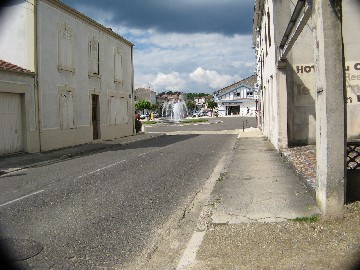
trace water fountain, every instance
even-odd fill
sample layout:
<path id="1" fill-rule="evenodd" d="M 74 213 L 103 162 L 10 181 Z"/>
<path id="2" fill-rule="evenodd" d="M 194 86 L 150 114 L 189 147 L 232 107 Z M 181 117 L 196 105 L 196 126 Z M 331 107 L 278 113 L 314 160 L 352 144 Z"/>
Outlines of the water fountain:
<path id="1" fill-rule="evenodd" d="M 164 103 L 162 107 L 162 111 L 161 116 L 162 120 L 170 121 L 173 122 L 179 122 L 187 116 L 188 112 L 187 113 L 187 108 L 185 103 L 180 97 L 177 99 L 171 100 Z"/>

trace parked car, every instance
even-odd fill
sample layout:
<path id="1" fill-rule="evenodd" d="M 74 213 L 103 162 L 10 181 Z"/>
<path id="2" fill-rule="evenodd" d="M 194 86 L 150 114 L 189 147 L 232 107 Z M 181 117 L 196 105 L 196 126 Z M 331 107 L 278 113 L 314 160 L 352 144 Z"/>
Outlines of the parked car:
<path id="1" fill-rule="evenodd" d="M 192 117 L 198 117 L 207 116 L 207 113 L 203 111 L 196 111 L 198 112 L 194 112 L 192 115 Z"/>
<path id="2" fill-rule="evenodd" d="M 195 111 L 194 113 L 193 111 L 192 117 L 198 117 L 202 116 L 202 113 L 199 111 Z"/>

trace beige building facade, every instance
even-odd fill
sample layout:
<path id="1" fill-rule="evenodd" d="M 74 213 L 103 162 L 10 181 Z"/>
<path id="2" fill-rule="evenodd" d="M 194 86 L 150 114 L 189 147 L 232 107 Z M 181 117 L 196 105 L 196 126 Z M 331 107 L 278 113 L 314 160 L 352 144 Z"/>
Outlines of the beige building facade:
<path id="1" fill-rule="evenodd" d="M 352 169 L 357 169 L 360 161 L 358 146 L 360 138 L 360 98 L 359 94 L 360 64 L 360 38 L 355 29 L 360 22 L 360 4 L 357 0 L 334 1 L 323 0 L 315 1 L 283 1 L 259 0 L 255 2 L 253 43 L 256 48 L 258 82 L 259 86 L 261 129 L 277 149 L 312 144 L 316 144 L 317 156 L 317 180 L 316 195 L 320 206 L 325 213 L 337 212 L 347 200 L 347 192 L 350 188 Z M 343 166 L 349 158 L 353 160 L 352 168 Z M 349 144 L 355 150 L 349 154 Z"/>
<path id="2" fill-rule="evenodd" d="M 156 104 L 156 92 L 150 89 L 146 88 L 138 88 L 134 90 L 134 98 L 135 102 L 138 101 L 142 100 L 146 100 L 151 102 L 151 104 Z"/>
<path id="3" fill-rule="evenodd" d="M 40 150 L 44 151 L 86 143 L 96 140 L 104 140 L 117 138 L 134 134 L 134 124 L 133 113 L 134 107 L 133 96 L 133 44 L 117 34 L 75 10 L 55 0 L 31 0 L 27 1 L 14 1 L 2 10 L 3 17 L 0 29 L 0 58 L 34 72 L 38 120 L 37 125 L 39 131 L 40 145 Z"/>

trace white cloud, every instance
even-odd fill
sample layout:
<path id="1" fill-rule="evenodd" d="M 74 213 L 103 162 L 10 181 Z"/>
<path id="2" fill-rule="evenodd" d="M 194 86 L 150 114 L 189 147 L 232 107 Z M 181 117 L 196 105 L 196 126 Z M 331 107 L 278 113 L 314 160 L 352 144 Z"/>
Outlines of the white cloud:
<path id="1" fill-rule="evenodd" d="M 114 31 L 135 44 L 134 53 L 135 88 L 142 87 L 150 87 L 157 92 L 161 92 L 167 90 L 188 92 L 193 91 L 206 92 L 210 93 L 251 75 L 255 65 L 255 59 L 252 47 L 252 35 L 247 35 L 243 36 L 239 35 L 229 36 L 214 33 L 210 34 L 202 33 L 187 34 L 175 33 L 161 33 L 153 29 L 142 29 L 132 28 L 122 25 L 107 25 L 107 27 L 111 27 Z"/>
<path id="2" fill-rule="evenodd" d="M 174 72 L 178 72 L 183 82 L 184 89 L 178 91 L 191 91 L 212 92 L 249 76 L 253 73 L 255 61 L 253 50 L 251 48 L 251 36 L 243 36 L 237 35 L 230 37 L 219 34 L 194 34 L 188 35 L 175 33 L 163 34 L 149 29 L 149 31 L 138 32 L 139 34 L 132 37 L 135 44 L 134 56 L 135 74 L 135 85 L 143 85 L 152 83 L 148 79 L 155 76 L 159 73 L 170 74 Z M 161 84 L 153 84 L 156 91 L 160 92 L 165 90 Z M 128 29 L 132 34 L 136 33 Z"/>
<path id="3" fill-rule="evenodd" d="M 160 73 L 158 73 L 155 77 L 150 83 L 151 88 L 155 90 L 159 90 L 161 89 L 165 90 L 178 91 L 183 91 L 184 88 L 186 84 L 186 81 L 181 78 L 182 77 L 180 73 L 176 72 L 172 72 L 168 74 Z"/>
<path id="4" fill-rule="evenodd" d="M 222 75 L 217 72 L 213 70 L 204 70 L 203 68 L 199 67 L 191 73 L 190 72 L 189 76 L 193 81 L 201 83 L 204 83 L 208 85 L 215 90 L 216 89 L 222 88 L 228 85 L 233 83 L 235 81 L 239 81 L 241 76 L 237 75 L 232 76 L 230 75 Z"/>

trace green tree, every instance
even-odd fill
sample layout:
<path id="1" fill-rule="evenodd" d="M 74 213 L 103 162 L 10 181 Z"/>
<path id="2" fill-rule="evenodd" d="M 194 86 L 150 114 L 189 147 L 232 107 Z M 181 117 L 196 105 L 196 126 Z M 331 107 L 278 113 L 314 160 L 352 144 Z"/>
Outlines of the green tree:
<path id="1" fill-rule="evenodd" d="M 188 101 L 187 101 L 186 105 L 188 110 L 191 111 L 193 111 L 195 109 L 196 105 L 196 103 L 194 101 L 190 100 Z"/>
<path id="2" fill-rule="evenodd" d="M 139 101 L 135 103 L 135 109 L 138 110 L 142 111 L 146 109 L 149 110 L 151 110 L 151 102 L 147 100 L 139 100 Z"/>
<path id="3" fill-rule="evenodd" d="M 151 104 L 151 110 L 155 112 L 156 112 L 158 108 L 158 104 Z"/>
<path id="4" fill-rule="evenodd" d="M 207 102 L 207 106 L 211 111 L 213 115 L 213 111 L 216 107 L 217 108 L 218 105 L 217 104 L 214 100 L 210 100 Z"/>
<path id="5" fill-rule="evenodd" d="M 201 97 L 208 96 L 208 94 L 204 93 L 187 93 L 187 99 L 190 100 L 194 100 L 196 98 Z"/>

